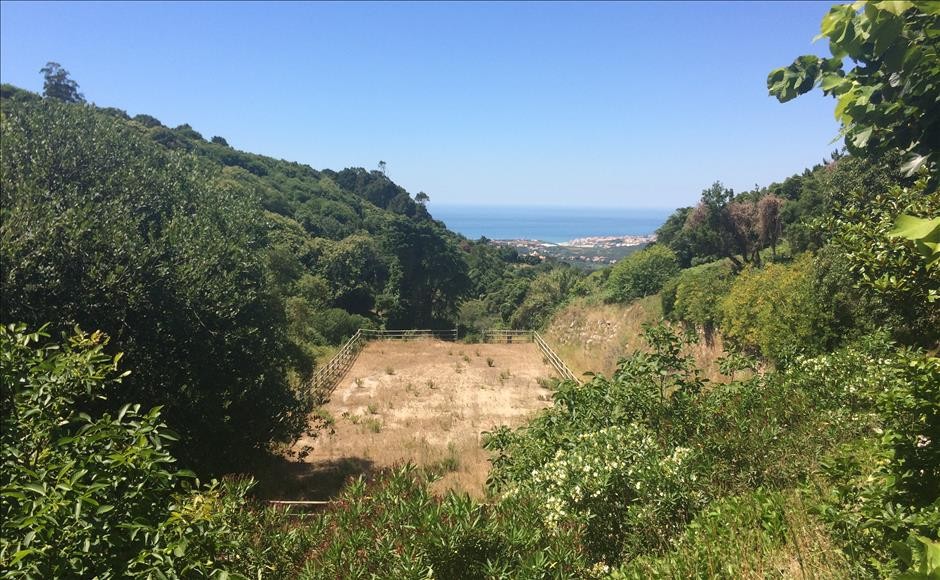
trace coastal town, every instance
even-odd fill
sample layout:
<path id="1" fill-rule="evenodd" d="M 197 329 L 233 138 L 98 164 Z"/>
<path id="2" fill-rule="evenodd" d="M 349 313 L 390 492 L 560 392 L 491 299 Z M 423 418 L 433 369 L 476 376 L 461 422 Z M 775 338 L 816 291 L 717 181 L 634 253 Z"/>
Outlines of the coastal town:
<path id="1" fill-rule="evenodd" d="M 592 269 L 611 264 L 655 241 L 655 235 L 623 235 L 621 236 L 604 236 L 584 237 L 560 243 L 554 243 L 527 239 L 493 240 L 493 243 L 515 248 L 521 255 L 541 259 L 552 258 L 578 266 Z"/>

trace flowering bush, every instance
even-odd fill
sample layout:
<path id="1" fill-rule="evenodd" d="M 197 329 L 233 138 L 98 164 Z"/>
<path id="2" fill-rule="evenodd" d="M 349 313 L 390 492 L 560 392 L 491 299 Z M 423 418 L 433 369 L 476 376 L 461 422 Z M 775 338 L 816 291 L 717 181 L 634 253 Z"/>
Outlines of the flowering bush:
<path id="1" fill-rule="evenodd" d="M 536 498 L 545 524 L 550 529 L 557 529 L 567 523 L 576 522 L 584 526 L 586 547 L 591 555 L 611 563 L 618 561 L 623 552 L 636 555 L 647 549 L 661 547 L 680 529 L 688 518 L 704 501 L 694 484 L 696 477 L 687 460 L 692 451 L 678 446 L 669 453 L 662 449 L 651 433 L 641 425 L 627 424 L 578 435 L 574 447 L 558 450 L 550 461 L 532 473 L 531 477 L 508 489 L 506 495 L 529 494 Z"/>

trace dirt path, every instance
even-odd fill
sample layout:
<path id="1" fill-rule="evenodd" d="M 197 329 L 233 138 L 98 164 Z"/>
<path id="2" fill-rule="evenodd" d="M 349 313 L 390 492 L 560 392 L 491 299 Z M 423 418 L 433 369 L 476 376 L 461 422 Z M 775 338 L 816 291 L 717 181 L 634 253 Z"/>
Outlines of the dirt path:
<path id="1" fill-rule="evenodd" d="M 347 475 L 410 461 L 443 474 L 435 489 L 456 489 L 480 496 L 489 468 L 488 456 L 480 447 L 480 434 L 499 425 L 517 426 L 532 414 L 550 403 L 550 391 L 539 384 L 539 379 L 556 376 L 534 344 L 466 344 L 429 340 L 408 342 L 384 341 L 369 343 L 338 385 L 324 410 L 332 417 L 334 433 L 322 432 L 315 438 L 303 438 L 290 450 L 296 454 L 305 451 L 304 464 L 294 466 L 298 487 L 306 497 L 332 495 Z"/>

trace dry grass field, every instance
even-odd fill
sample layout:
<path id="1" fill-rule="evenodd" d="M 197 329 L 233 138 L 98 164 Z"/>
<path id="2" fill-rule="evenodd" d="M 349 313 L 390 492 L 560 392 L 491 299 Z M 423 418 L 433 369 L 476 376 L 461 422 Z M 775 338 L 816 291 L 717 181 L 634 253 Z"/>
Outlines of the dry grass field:
<path id="1" fill-rule="evenodd" d="M 627 305 L 598 303 L 582 299 L 574 300 L 557 312 L 543 334 L 554 350 L 569 366 L 576 376 L 589 371 L 611 376 L 616 369 L 619 360 L 638 350 L 646 350 L 647 346 L 642 336 L 644 323 L 656 323 L 662 316 L 659 294 L 639 299 Z M 691 347 L 688 353 L 709 380 L 721 382 L 727 380 L 718 371 L 717 359 L 725 354 L 722 337 L 716 333 L 708 342 L 701 336 L 699 343 Z"/>
<path id="2" fill-rule="evenodd" d="M 437 491 L 455 489 L 481 496 L 489 468 L 488 455 L 480 446 L 481 433 L 500 425 L 517 426 L 533 413 L 549 404 L 551 392 L 539 383 L 555 374 L 534 344 L 467 344 L 430 340 L 376 342 L 368 343 L 319 414 L 332 422 L 332 433 L 323 429 L 314 437 L 301 438 L 289 451 L 303 460 L 293 462 L 282 476 L 294 480 L 281 490 L 290 496 L 320 499 L 333 495 L 348 476 L 410 461 L 441 476 L 434 486 Z"/>

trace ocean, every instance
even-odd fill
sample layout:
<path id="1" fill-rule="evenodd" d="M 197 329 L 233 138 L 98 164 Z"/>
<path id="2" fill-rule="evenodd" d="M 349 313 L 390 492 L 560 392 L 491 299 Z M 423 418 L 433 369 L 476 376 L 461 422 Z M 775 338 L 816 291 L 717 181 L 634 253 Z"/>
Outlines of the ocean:
<path id="1" fill-rule="evenodd" d="M 573 206 L 448 205 L 432 203 L 428 208 L 433 217 L 444 222 L 448 228 L 474 240 L 484 236 L 490 239 L 528 239 L 559 243 L 582 237 L 636 235 L 651 235 L 674 210 L 667 209 Z"/>

